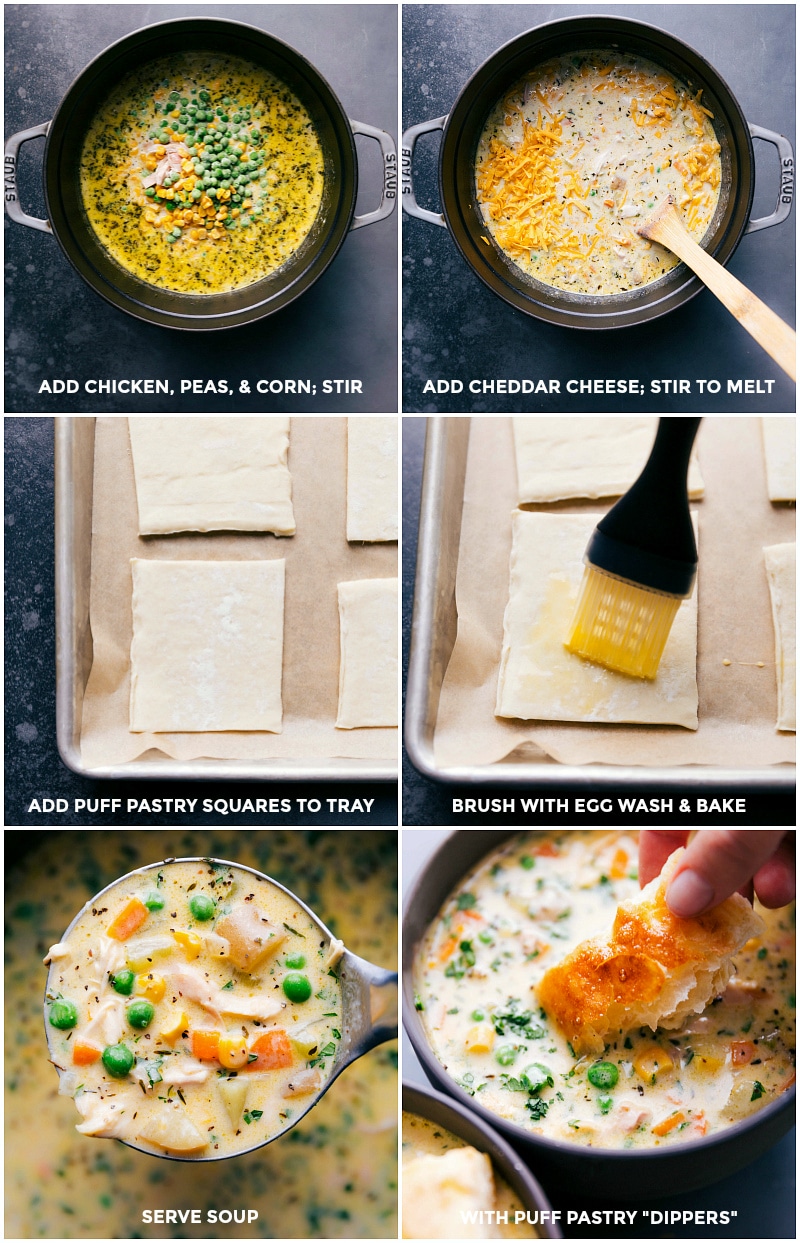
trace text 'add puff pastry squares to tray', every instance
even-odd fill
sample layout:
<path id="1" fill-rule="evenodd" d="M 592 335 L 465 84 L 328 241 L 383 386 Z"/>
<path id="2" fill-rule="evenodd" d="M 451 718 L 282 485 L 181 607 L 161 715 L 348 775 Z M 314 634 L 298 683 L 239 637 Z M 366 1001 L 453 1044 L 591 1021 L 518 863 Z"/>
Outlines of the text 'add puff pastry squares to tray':
<path id="1" fill-rule="evenodd" d="M 584 570 L 583 557 L 588 541 L 601 515 L 528 512 L 518 510 L 513 513 L 509 597 L 504 616 L 504 634 L 495 713 L 501 717 L 555 721 L 676 725 L 695 730 L 698 724 L 698 694 L 696 676 L 697 623 L 697 584 L 691 598 L 681 602 L 655 680 L 651 681 L 626 676 L 591 663 L 569 652 L 564 644 Z"/>

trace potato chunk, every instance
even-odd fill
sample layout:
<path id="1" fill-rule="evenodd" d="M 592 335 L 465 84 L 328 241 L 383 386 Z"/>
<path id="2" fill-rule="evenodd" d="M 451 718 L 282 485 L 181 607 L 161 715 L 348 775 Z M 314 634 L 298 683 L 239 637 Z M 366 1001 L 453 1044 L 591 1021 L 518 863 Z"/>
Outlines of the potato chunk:
<path id="1" fill-rule="evenodd" d="M 237 1127 L 241 1118 L 249 1088 L 247 1081 L 241 1078 L 229 1079 L 217 1081 L 216 1086 L 218 1092 L 222 1099 L 233 1129 Z"/>
<path id="2" fill-rule="evenodd" d="M 229 942 L 228 958 L 239 969 L 249 973 L 255 970 L 267 957 L 275 952 L 286 939 L 285 930 L 271 923 L 257 908 L 249 904 L 242 904 L 216 922 L 215 931 Z"/>
<path id="3" fill-rule="evenodd" d="M 186 1115 L 176 1109 L 168 1107 L 161 1110 L 158 1116 L 149 1119 L 138 1132 L 136 1138 L 145 1140 L 169 1151 L 184 1152 L 195 1151 L 206 1146 L 208 1142 L 208 1136 L 202 1135 Z"/>

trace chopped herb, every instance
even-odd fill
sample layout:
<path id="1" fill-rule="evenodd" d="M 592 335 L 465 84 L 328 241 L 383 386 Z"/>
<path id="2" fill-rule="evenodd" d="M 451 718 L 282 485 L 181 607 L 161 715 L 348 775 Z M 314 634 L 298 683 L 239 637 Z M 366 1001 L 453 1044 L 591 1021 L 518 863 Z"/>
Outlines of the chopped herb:
<path id="1" fill-rule="evenodd" d="M 477 900 L 474 894 L 470 892 L 464 892 L 458 895 L 456 906 L 458 910 L 469 910 L 475 907 Z"/>
<path id="2" fill-rule="evenodd" d="M 765 1093 L 765 1089 L 763 1085 L 760 1081 L 756 1080 L 753 1083 L 753 1091 L 750 1099 L 753 1101 L 760 1099 Z"/>

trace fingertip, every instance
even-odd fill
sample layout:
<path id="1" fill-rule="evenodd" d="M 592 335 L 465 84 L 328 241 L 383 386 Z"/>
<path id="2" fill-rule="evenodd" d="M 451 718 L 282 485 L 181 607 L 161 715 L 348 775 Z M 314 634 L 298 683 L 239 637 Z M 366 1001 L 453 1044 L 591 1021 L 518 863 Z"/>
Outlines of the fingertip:
<path id="1" fill-rule="evenodd" d="M 684 869 L 675 876 L 667 888 L 665 898 L 667 905 L 674 914 L 682 918 L 689 918 L 699 915 L 712 906 L 715 898 L 714 888 L 704 877 L 692 869 Z"/>

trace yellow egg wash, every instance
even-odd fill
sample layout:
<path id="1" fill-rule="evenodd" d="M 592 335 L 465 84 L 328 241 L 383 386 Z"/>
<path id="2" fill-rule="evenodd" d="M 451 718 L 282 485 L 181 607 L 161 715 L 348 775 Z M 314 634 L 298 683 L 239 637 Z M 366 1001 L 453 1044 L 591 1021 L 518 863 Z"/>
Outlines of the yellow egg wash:
<path id="1" fill-rule="evenodd" d="M 736 971 L 722 995 L 676 1030 L 637 1028 L 613 1038 L 602 1054 L 577 1056 L 565 1036 L 538 1002 L 537 987 L 544 974 L 582 941 L 609 926 L 619 904 L 639 895 L 636 832 L 573 831 L 520 833 L 479 864 L 448 898 L 421 944 L 415 964 L 417 1007 L 431 1046 L 447 1073 L 485 1108 L 533 1133 L 576 1144 L 619 1149 L 670 1146 L 722 1131 L 776 1099 L 794 1083 L 795 1031 L 795 931 L 793 906 L 773 911 L 757 906 L 766 930 L 735 955 Z"/>
<path id="2" fill-rule="evenodd" d="M 654 63 L 608 50 L 593 50 L 549 60 L 519 80 L 490 113 L 478 145 L 475 190 L 487 226 L 497 244 L 526 275 L 554 287 L 577 294 L 613 296 L 659 279 L 680 262 L 671 252 L 640 237 L 634 229 L 666 195 L 673 194 L 690 236 L 700 243 L 712 221 L 720 195 L 721 175 L 720 148 L 712 124 L 713 114 L 702 102 L 702 91 L 694 91 Z"/>
<path id="3" fill-rule="evenodd" d="M 465 1142 L 440 1125 L 405 1110 L 402 1115 L 402 1167 L 423 1156 L 438 1156 L 446 1152 L 466 1147 Z M 494 1169 L 495 1200 L 491 1206 L 486 1206 L 502 1215 L 494 1230 L 495 1237 L 513 1239 L 539 1237 L 536 1229 L 525 1219 L 515 1220 L 515 1214 L 524 1214 L 526 1210 L 519 1198 L 502 1176 Z M 507 1213 L 507 1222 L 501 1218 Z M 435 1188 L 430 1191 L 435 1196 Z"/>
<path id="4" fill-rule="evenodd" d="M 197 52 L 159 60 L 126 77 L 101 104 L 88 130 L 81 157 L 81 193 L 86 214 L 101 244 L 123 268 L 148 284 L 195 296 L 239 289 L 270 275 L 287 262 L 307 237 L 319 212 L 324 180 L 324 160 L 319 140 L 308 112 L 290 89 L 264 70 L 241 59 Z"/>
<path id="5" fill-rule="evenodd" d="M 347 1068 L 325 1096 L 297 1126 L 268 1147 L 224 1161 L 198 1163 L 160 1159 L 117 1142 L 78 1134 L 75 1101 L 59 1093 L 59 1079 L 49 1062 L 42 1007 L 47 970 L 41 961 L 83 903 L 123 873 L 157 860 L 205 852 L 262 870 L 298 894 L 355 953 L 386 968 L 396 968 L 396 832 L 207 831 L 201 835 L 161 829 L 110 834 L 73 831 L 48 835 L 8 876 L 5 994 L 8 1014 L 13 1014 L 13 1056 L 6 1060 L 6 1235 L 19 1238 L 109 1238 L 220 1237 L 220 1225 L 208 1221 L 209 1210 L 256 1210 L 259 1218 L 222 1228 L 227 1238 L 381 1238 L 397 1236 L 397 1046 L 380 1046 Z M 142 1221 L 142 1210 L 200 1209 L 203 1222 L 187 1226 Z M 242 1126 L 243 1133 L 266 1123 L 268 1110 Z M 171 1009 L 171 995 L 153 1003 Z"/>

